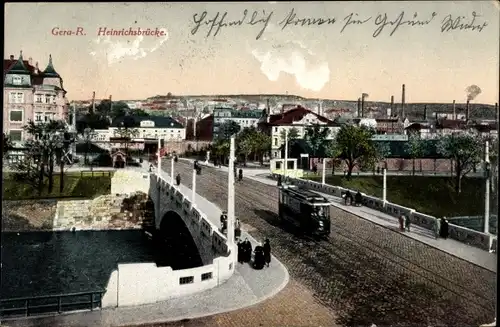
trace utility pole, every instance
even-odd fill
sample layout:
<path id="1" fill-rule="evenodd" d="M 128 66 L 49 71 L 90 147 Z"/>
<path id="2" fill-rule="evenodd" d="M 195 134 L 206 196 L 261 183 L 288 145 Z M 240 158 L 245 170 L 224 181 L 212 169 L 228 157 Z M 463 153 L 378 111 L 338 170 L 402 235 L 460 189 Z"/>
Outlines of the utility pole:
<path id="1" fill-rule="evenodd" d="M 489 143 L 487 140 L 485 143 L 484 167 L 485 181 L 485 191 L 484 214 L 484 233 L 489 235 L 489 230 L 490 208 L 490 172 L 489 149 Z M 491 240 L 491 235 L 490 238 Z"/>
<path id="2" fill-rule="evenodd" d="M 172 156 L 171 161 L 171 185 L 174 185 L 174 156 Z"/>
<path id="3" fill-rule="evenodd" d="M 163 177 L 161 175 L 161 141 L 159 137 L 158 139 L 158 143 L 157 160 L 157 174 L 159 178 Z"/>
<path id="4" fill-rule="evenodd" d="M 383 204 L 384 208 L 386 206 L 387 198 L 386 199 L 387 191 L 387 169 L 385 168 L 383 168 L 383 195 L 382 200 L 383 198 Z"/>
<path id="5" fill-rule="evenodd" d="M 196 192 L 196 177 L 197 173 L 196 169 L 193 168 L 192 181 L 192 206 L 195 206 Z"/>
<path id="6" fill-rule="evenodd" d="M 284 172 L 284 176 L 285 178 L 287 174 L 288 158 L 288 129 L 285 129 L 285 149 L 284 166 L 283 170 Z"/>
<path id="7" fill-rule="evenodd" d="M 234 172 L 235 150 L 235 137 L 231 135 L 230 144 L 230 150 L 228 176 L 228 204 L 227 211 L 228 215 L 227 224 L 227 238 L 229 247 L 233 249 L 234 241 L 235 215 L 235 179 Z"/>
<path id="8" fill-rule="evenodd" d="M 322 171 L 322 185 L 325 185 L 326 173 L 326 158 L 323 158 Z"/>

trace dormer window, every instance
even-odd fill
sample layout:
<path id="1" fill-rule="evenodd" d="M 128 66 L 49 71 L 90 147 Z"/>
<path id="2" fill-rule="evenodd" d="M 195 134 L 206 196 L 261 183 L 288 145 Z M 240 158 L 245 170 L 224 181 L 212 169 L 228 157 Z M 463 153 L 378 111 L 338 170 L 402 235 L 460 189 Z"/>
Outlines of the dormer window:
<path id="1" fill-rule="evenodd" d="M 22 78 L 19 76 L 13 76 L 13 85 L 21 85 L 22 81 Z"/>

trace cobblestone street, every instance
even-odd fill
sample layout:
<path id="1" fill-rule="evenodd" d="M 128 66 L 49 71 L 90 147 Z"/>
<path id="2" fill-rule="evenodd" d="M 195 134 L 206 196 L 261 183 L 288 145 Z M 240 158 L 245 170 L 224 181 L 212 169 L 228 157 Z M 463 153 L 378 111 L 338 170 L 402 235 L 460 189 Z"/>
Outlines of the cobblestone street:
<path id="1" fill-rule="evenodd" d="M 372 324 L 398 326 L 465 326 L 478 325 L 490 321 L 494 314 L 495 275 L 491 272 L 409 238 L 376 225 L 339 209 L 331 208 L 332 234 L 328 241 L 315 242 L 295 235 L 293 230 L 284 230 L 277 220 L 277 191 L 274 187 L 246 179 L 241 183 L 236 184 L 236 213 L 249 233 L 257 239 L 270 238 L 274 255 L 288 267 L 292 279 L 291 286 L 274 298 L 252 308 L 200 320 L 203 326 L 231 326 L 235 325 L 254 326 L 261 324 L 268 326 L 275 324 L 282 326 L 318 326 L 319 322 L 307 321 L 291 321 L 289 315 L 276 315 L 271 312 L 286 312 L 296 305 L 291 294 L 284 296 L 285 292 L 300 292 L 299 298 L 308 299 L 310 294 L 316 301 L 305 300 L 299 312 L 303 313 L 316 312 L 321 316 L 327 311 L 337 324 L 349 326 L 368 326 Z M 227 206 L 227 175 L 212 168 L 204 168 L 197 181 L 197 192 L 223 208 Z M 175 164 L 184 184 L 191 187 L 191 164 L 180 162 Z M 237 321 L 238 317 L 243 317 L 245 310 L 257 310 L 260 319 L 246 325 Z M 195 326 L 194 322 L 185 322 L 184 326 Z M 169 172 L 169 165 L 165 164 L 164 169 Z"/>

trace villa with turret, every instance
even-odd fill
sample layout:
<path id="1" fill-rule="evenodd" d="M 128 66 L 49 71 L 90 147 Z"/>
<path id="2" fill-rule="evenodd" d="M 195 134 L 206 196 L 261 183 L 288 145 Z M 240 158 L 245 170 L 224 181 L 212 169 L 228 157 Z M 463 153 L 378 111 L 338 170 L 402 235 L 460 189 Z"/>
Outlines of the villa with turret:
<path id="1" fill-rule="evenodd" d="M 32 59 L 24 60 L 21 52 L 17 60 L 12 54 L 9 59 L 4 59 L 4 79 L 3 130 L 15 144 L 23 141 L 28 137 L 22 127 L 27 124 L 30 119 L 35 122 L 46 122 L 50 120 L 68 120 L 68 115 L 69 103 L 65 95 L 67 93 L 63 86 L 63 79 L 54 68 L 51 55 L 45 69 L 40 72 L 37 61 L 33 66 Z"/>

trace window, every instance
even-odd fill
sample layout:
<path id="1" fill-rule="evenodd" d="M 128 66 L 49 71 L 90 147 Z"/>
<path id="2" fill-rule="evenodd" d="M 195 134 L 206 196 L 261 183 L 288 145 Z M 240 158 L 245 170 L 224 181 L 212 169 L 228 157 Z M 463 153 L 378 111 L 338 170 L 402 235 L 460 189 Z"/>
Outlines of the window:
<path id="1" fill-rule="evenodd" d="M 42 103 L 42 95 L 40 94 L 36 94 L 35 97 L 35 102 L 38 103 Z"/>
<path id="2" fill-rule="evenodd" d="M 10 111 L 9 120 L 12 122 L 22 122 L 23 120 L 23 111 L 21 110 L 12 110 Z"/>
<path id="3" fill-rule="evenodd" d="M 35 115 L 35 121 L 37 122 L 41 122 L 43 119 L 43 113 L 41 112 L 36 112 Z"/>
<path id="4" fill-rule="evenodd" d="M 201 276 L 201 280 L 203 281 L 207 280 L 212 279 L 212 272 L 207 272 L 209 273 L 203 273 Z"/>
<path id="5" fill-rule="evenodd" d="M 16 103 L 24 103 L 24 94 L 22 93 L 17 93 L 16 96 Z"/>
<path id="6" fill-rule="evenodd" d="M 13 79 L 13 84 L 16 85 L 20 85 L 22 82 L 22 80 L 20 76 L 14 76 Z"/>
<path id="7" fill-rule="evenodd" d="M 190 284 L 194 282 L 194 277 L 192 276 L 188 276 L 190 277 L 180 277 L 179 280 L 179 284 L 181 285 Z"/>
<path id="8" fill-rule="evenodd" d="M 278 144 L 278 138 L 274 138 L 274 145 L 277 146 Z"/>
<path id="9" fill-rule="evenodd" d="M 44 121 L 47 122 L 55 119 L 55 113 L 45 113 L 44 117 Z"/>
<path id="10" fill-rule="evenodd" d="M 45 95 L 45 102 L 46 104 L 50 104 L 51 102 L 51 96 L 49 95 Z"/>
<path id="11" fill-rule="evenodd" d="M 274 127 L 274 132 L 277 133 L 278 131 L 278 127 Z"/>
<path id="12" fill-rule="evenodd" d="M 54 95 L 52 95 L 52 103 L 55 104 L 56 104 L 56 96 Z"/>
<path id="13" fill-rule="evenodd" d="M 24 94 L 22 93 L 14 92 L 10 92 L 9 95 L 9 103 L 24 103 Z"/>
<path id="14" fill-rule="evenodd" d="M 9 131 L 9 137 L 12 142 L 17 142 L 22 141 L 22 131 L 20 130 L 13 130 Z"/>

